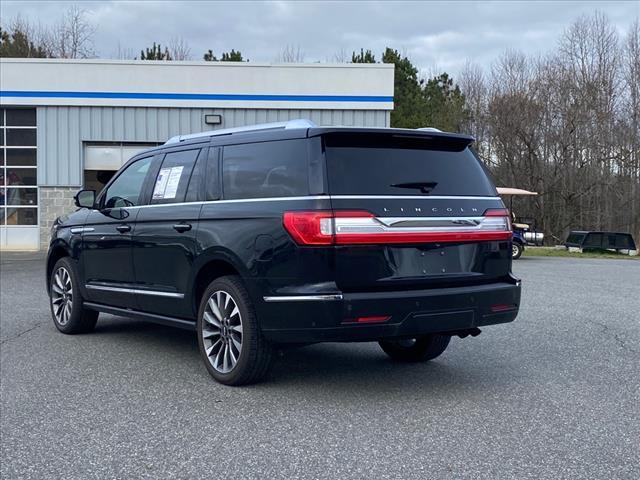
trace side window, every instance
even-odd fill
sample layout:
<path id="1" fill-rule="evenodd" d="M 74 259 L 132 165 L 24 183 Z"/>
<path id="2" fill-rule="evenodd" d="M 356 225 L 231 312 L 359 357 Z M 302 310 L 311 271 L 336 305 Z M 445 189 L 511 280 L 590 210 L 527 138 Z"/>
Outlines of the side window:
<path id="1" fill-rule="evenodd" d="M 136 161 L 127 167 L 114 181 L 105 191 L 103 204 L 105 208 L 114 208 L 135 206 L 139 204 L 141 193 L 145 178 L 149 170 L 153 157 L 147 157 Z"/>
<path id="2" fill-rule="evenodd" d="M 191 174 L 197 159 L 200 149 L 168 153 L 165 157 L 162 164 L 155 181 L 151 200 L 151 204 L 175 203 L 184 201 Z"/>
<path id="3" fill-rule="evenodd" d="M 206 200 L 216 200 L 220 198 L 219 177 L 219 159 L 220 147 L 210 147 L 209 150 L 206 171 Z"/>
<path id="4" fill-rule="evenodd" d="M 208 148 L 203 148 L 199 153 L 189 181 L 184 202 L 193 202 L 203 200 L 202 191 L 206 174 L 207 154 Z"/>
<path id="5" fill-rule="evenodd" d="M 306 140 L 301 139 L 226 146 L 224 148 L 222 173 L 224 198 L 229 199 L 298 196 L 307 195 L 309 191 L 308 182 L 308 155 L 306 145 Z"/>

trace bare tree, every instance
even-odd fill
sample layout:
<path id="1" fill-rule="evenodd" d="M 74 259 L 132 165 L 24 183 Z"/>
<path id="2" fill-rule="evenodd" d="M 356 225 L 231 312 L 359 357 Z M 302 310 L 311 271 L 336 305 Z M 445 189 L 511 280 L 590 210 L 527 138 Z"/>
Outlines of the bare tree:
<path id="1" fill-rule="evenodd" d="M 597 13 L 576 20 L 560 37 L 557 49 L 542 57 L 526 56 L 518 52 L 508 51 L 495 62 L 486 77 L 477 66 L 467 65 L 462 71 L 460 85 L 466 97 L 466 106 L 469 116 L 467 129 L 478 138 L 477 150 L 492 170 L 498 184 L 537 190 L 540 196 L 521 200 L 516 213 L 537 218 L 549 238 L 564 239 L 569 229 L 613 230 L 628 231 L 640 238 L 640 30 L 638 20 L 632 25 L 624 42 L 620 42 L 617 31 L 603 14 Z"/>
<path id="2" fill-rule="evenodd" d="M 468 132 L 476 138 L 475 147 L 478 153 L 490 159 L 490 143 L 487 138 L 485 113 L 486 111 L 488 91 L 483 70 L 479 65 L 467 61 L 461 72 L 460 77 L 459 86 L 465 95 L 467 112 L 467 124 L 463 126 L 464 131 Z"/>
<path id="3" fill-rule="evenodd" d="M 123 47 L 119 40 L 117 46 L 115 53 L 111 57 L 120 60 L 130 60 L 136 58 L 136 54 L 133 48 L 127 47 Z"/>
<path id="4" fill-rule="evenodd" d="M 629 30 L 624 46 L 624 59 L 625 101 L 624 113 L 627 119 L 626 124 L 622 125 L 623 136 L 621 140 L 627 154 L 627 161 L 623 168 L 630 179 L 629 194 L 630 205 L 628 211 L 630 224 L 635 232 L 640 232 L 640 107 L 640 20 L 636 19 Z"/>
<path id="5" fill-rule="evenodd" d="M 300 46 L 286 45 L 284 49 L 280 53 L 277 58 L 277 61 L 283 63 L 300 63 L 304 62 L 305 55 Z"/>
<path id="6" fill-rule="evenodd" d="M 96 28 L 87 18 L 88 11 L 75 5 L 69 8 L 59 22 L 50 31 L 49 40 L 54 56 L 61 58 L 90 58 L 95 56 L 93 41 Z"/>
<path id="7" fill-rule="evenodd" d="M 333 55 L 333 61 L 336 63 L 349 63 L 351 58 L 351 57 L 346 50 L 343 47 Z"/>
<path id="8" fill-rule="evenodd" d="M 192 58 L 191 51 L 190 47 L 183 37 L 177 37 L 170 40 L 168 48 L 172 59 L 180 61 L 181 60 L 191 60 Z"/>

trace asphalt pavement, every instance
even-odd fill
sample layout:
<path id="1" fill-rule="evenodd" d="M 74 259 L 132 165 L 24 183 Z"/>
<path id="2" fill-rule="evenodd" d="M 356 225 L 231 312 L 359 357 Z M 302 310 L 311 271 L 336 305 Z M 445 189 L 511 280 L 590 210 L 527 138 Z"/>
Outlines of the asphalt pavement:
<path id="1" fill-rule="evenodd" d="M 214 383 L 200 360 L 193 333 L 102 314 L 94 334 L 63 336 L 52 326 L 44 286 L 42 255 L 2 253 L 0 269 L 0 474 L 2 478 L 126 479 L 135 478 L 233 478 L 502 479 L 640 479 L 640 261 L 524 257 L 514 264 L 515 273 L 523 279 L 522 310 L 515 323 L 484 328 L 479 338 L 453 339 L 447 351 L 434 362 L 412 365 L 392 363 L 375 344 L 321 344 L 281 353 L 267 381 L 251 387 L 231 388 Z"/>

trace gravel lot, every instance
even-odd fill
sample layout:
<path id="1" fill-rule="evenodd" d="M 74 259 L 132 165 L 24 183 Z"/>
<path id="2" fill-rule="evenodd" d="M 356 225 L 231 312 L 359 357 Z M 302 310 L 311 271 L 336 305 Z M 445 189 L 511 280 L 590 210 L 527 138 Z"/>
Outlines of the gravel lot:
<path id="1" fill-rule="evenodd" d="M 400 365 L 390 362 L 376 344 L 323 344 L 283 353 L 266 383 L 246 388 L 223 387 L 210 380 L 199 358 L 195 334 L 103 314 L 94 334 L 75 336 L 58 334 L 50 319 L 44 285 L 42 255 L 3 253 L 0 279 L 1 401 L 1 478 L 225 478 L 347 478 L 590 478 L 640 479 L 640 261 L 601 260 L 528 257 L 514 263 L 515 273 L 523 278 L 523 303 L 520 317 L 512 324 L 489 327 L 476 339 L 454 339 L 446 353 L 432 364 Z"/>

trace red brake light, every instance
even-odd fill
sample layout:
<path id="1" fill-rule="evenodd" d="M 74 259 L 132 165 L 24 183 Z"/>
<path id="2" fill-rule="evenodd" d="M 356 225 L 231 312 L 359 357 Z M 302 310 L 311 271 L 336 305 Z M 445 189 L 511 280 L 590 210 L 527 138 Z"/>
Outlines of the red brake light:
<path id="1" fill-rule="evenodd" d="M 297 243 L 303 245 L 330 245 L 334 243 L 336 238 L 335 231 L 335 218 L 372 218 L 374 214 L 364 211 L 292 211 L 284 213 L 283 220 L 284 227 Z"/>
<path id="2" fill-rule="evenodd" d="M 297 243 L 303 245 L 331 245 L 333 242 L 333 216 L 332 212 L 320 211 L 308 211 L 306 212 L 285 212 L 283 218 L 284 227 Z"/>
<path id="3" fill-rule="evenodd" d="M 484 216 L 509 216 L 509 213 L 507 209 L 489 209 L 485 211 Z"/>

